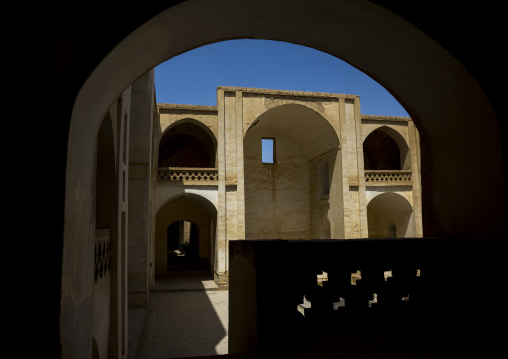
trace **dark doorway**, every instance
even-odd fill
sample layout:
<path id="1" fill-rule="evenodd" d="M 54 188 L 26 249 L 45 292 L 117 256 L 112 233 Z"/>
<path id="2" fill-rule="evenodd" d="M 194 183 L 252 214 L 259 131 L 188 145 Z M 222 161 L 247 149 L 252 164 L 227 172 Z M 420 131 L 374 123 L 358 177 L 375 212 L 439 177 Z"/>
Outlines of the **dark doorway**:
<path id="1" fill-rule="evenodd" d="M 367 137 L 363 144 L 364 158 L 364 170 L 401 170 L 401 156 L 399 148 L 397 144 L 389 134 L 379 130 L 375 130 Z"/>
<path id="2" fill-rule="evenodd" d="M 167 227 L 167 269 L 170 273 L 172 271 L 193 270 L 206 269 L 206 262 L 204 268 L 201 264 L 199 256 L 199 227 L 191 221 L 185 220 L 180 220 L 174 222 Z"/>

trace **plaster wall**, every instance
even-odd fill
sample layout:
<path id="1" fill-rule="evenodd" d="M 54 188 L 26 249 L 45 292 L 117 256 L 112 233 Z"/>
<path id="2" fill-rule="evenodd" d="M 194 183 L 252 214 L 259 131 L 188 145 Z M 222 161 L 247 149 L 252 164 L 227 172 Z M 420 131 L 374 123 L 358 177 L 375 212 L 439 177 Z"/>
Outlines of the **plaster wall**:
<path id="1" fill-rule="evenodd" d="M 296 140 L 284 133 L 279 131 L 253 129 L 245 138 L 244 146 L 245 164 L 245 205 L 246 239 L 262 238 L 281 239 L 308 239 L 310 235 L 309 190 L 309 171 L 306 153 Z M 274 137 L 276 144 L 276 163 L 262 163 L 261 156 L 261 137 Z"/>

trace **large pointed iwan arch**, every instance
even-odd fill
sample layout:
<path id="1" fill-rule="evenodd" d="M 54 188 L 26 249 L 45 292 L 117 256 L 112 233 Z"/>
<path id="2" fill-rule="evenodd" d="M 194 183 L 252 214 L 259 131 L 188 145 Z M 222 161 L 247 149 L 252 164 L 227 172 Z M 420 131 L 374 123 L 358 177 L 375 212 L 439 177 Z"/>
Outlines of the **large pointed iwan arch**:
<path id="1" fill-rule="evenodd" d="M 328 215 L 328 206 L 323 210 L 311 211 L 311 208 L 319 207 L 319 200 L 330 192 L 339 194 L 332 197 L 331 207 L 341 208 L 342 193 L 339 186 L 341 174 L 340 157 L 340 142 L 336 131 L 328 120 L 314 110 L 300 104 L 285 104 L 270 109 L 259 115 L 246 132 L 243 146 L 244 160 L 245 225 L 247 238 L 298 239 L 317 238 L 321 236 L 321 224 Z M 263 163 L 262 156 L 263 149 L 261 143 L 264 138 L 274 139 L 275 157 L 273 163 Z M 341 220 L 342 216 L 335 216 L 326 232 L 336 236 L 343 225 Z M 326 174 L 327 178 L 324 182 L 322 168 L 327 168 Z"/>

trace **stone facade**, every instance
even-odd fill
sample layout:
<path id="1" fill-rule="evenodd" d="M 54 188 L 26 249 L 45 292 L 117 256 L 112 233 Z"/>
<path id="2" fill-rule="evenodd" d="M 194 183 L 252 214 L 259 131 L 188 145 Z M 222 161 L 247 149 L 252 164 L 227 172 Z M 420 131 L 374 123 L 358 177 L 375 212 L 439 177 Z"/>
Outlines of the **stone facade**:
<path id="1" fill-rule="evenodd" d="M 152 167 L 153 194 L 151 200 L 155 205 L 152 235 L 150 242 L 152 267 L 151 276 L 170 274 L 166 258 L 169 222 L 184 218 L 199 224 L 199 257 L 220 284 L 227 284 L 228 266 L 228 244 L 231 239 L 304 239 L 422 237 L 419 136 L 411 118 L 361 115 L 359 96 L 337 94 L 272 90 L 218 86 L 217 91 L 217 106 L 157 104 L 157 117 L 154 121 Z M 271 139 L 274 145 L 273 163 L 262 162 L 262 139 Z M 196 158 L 203 158 L 201 162 L 192 164 Z"/>

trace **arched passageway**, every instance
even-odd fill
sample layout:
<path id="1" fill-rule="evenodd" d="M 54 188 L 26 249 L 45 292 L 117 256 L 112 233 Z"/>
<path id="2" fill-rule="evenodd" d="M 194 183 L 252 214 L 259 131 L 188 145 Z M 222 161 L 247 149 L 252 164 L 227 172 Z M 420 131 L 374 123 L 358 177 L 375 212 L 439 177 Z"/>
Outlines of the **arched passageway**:
<path id="1" fill-rule="evenodd" d="M 488 257 L 494 253 L 488 248 L 504 241 L 506 234 L 505 189 L 499 123 L 491 104 L 476 81 L 452 55 L 406 20 L 371 2 L 331 1 L 304 2 L 295 7 L 293 1 L 257 1 L 246 4 L 247 8 L 235 6 L 234 0 L 216 2 L 189 0 L 178 4 L 150 19 L 158 10 L 150 9 L 148 17 L 137 17 L 140 28 L 133 29 L 130 22 L 118 21 L 116 25 L 125 26 L 115 33 L 97 35 L 97 42 L 91 41 L 89 47 L 83 46 L 83 52 L 94 50 L 83 67 L 79 56 L 69 56 L 78 46 L 70 47 L 66 37 L 60 37 L 64 75 L 57 73 L 55 83 L 64 94 L 60 120 L 69 126 L 68 139 L 66 129 L 59 154 L 66 151 L 65 202 L 64 218 L 60 223 L 64 227 L 61 251 L 62 262 L 58 292 L 60 303 L 59 332 L 63 357 L 91 357 L 91 325 L 86 323 L 76 332 L 74 318 L 87 318 L 90 314 L 92 289 L 89 284 L 89 259 L 92 254 L 93 222 L 93 177 L 94 155 L 91 150 L 103 116 L 115 98 L 137 78 L 161 62 L 181 53 L 208 43 L 235 38 L 277 39 L 311 47 L 345 60 L 368 74 L 388 89 L 404 106 L 418 127 L 423 139 L 422 187 L 424 192 L 424 226 L 427 236 L 447 236 L 464 239 L 463 245 L 474 242 L 486 251 Z M 85 31 L 69 32 L 72 38 L 76 33 L 89 34 Z M 92 23 L 87 16 L 82 24 Z M 60 237 L 61 228 L 54 232 Z M 483 272 L 475 269 L 470 274 Z"/>
<path id="2" fill-rule="evenodd" d="M 215 206 L 206 199 L 196 194 L 183 193 L 172 198 L 158 210 L 155 220 L 155 251 L 154 255 L 155 271 L 155 277 L 181 274 L 185 272 L 189 274 L 201 274 L 212 275 L 214 266 L 217 214 Z"/>
<path id="3" fill-rule="evenodd" d="M 328 203 L 322 211 L 319 207 L 319 200 L 328 195 L 331 187 L 335 192 L 340 180 L 341 168 L 335 164 L 339 157 L 339 141 L 335 130 L 326 119 L 316 112 L 300 104 L 286 104 L 270 109 L 258 116 L 246 133 L 244 141 L 245 232 L 246 238 L 299 239 L 320 238 L 322 219 L 328 217 Z M 265 161 L 262 154 L 267 150 L 262 145 L 264 139 L 271 139 L 271 145 L 275 147 L 268 152 L 273 155 L 273 160 Z M 334 228 L 338 225 L 333 223 Z"/>
<path id="4" fill-rule="evenodd" d="M 408 200 L 399 194 L 390 192 L 386 192 L 378 195 L 371 200 L 367 206 L 368 232 L 370 238 L 395 238 L 416 237 L 414 213 L 411 205 Z"/>

